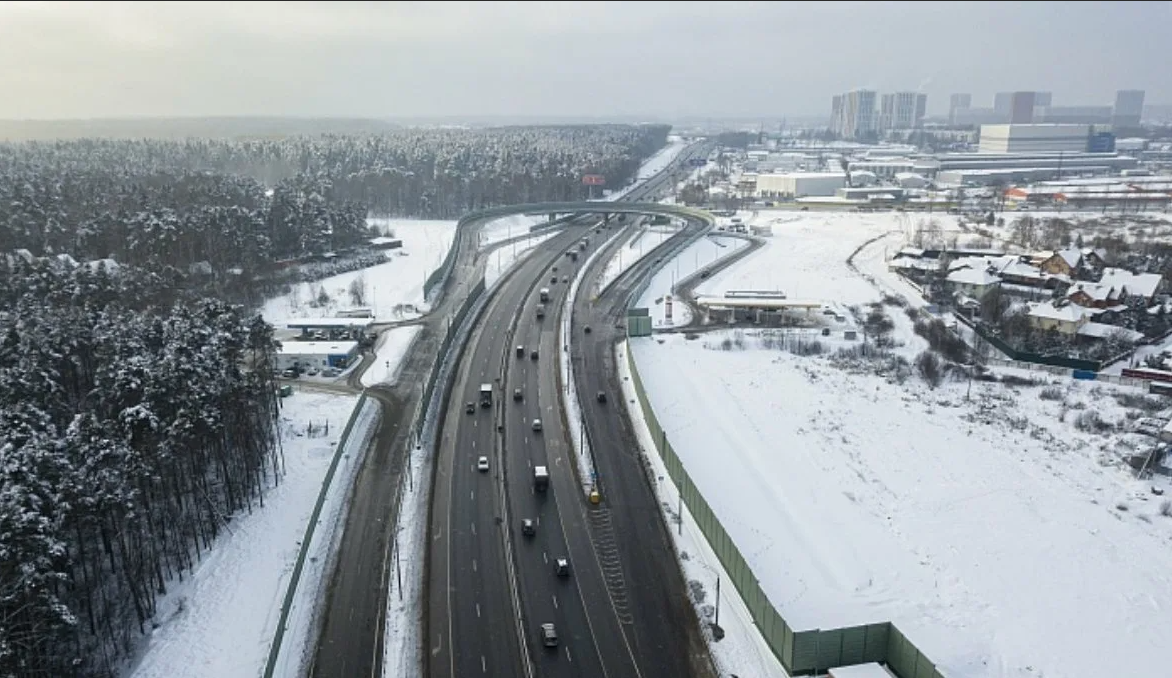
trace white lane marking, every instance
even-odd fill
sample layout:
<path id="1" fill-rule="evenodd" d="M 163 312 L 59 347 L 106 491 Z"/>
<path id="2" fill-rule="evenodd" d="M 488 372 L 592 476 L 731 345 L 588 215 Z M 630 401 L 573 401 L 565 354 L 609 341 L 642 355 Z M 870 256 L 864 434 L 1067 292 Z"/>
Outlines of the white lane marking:
<path id="1" fill-rule="evenodd" d="M 477 602 L 475 606 L 476 608 L 476 613 L 478 618 L 482 617 L 481 616 L 481 610 L 480 606 Z"/>
<path id="2" fill-rule="evenodd" d="M 544 563 L 548 564 L 548 560 L 547 553 L 545 552 L 542 553 Z"/>
<path id="3" fill-rule="evenodd" d="M 482 654 L 481 658 L 482 668 L 482 672 L 485 673 L 487 672 L 486 663 L 485 657 Z"/>
<path id="4" fill-rule="evenodd" d="M 567 661 L 568 661 L 572 662 L 572 658 L 569 647 L 568 646 L 566 647 Z"/>
<path id="5" fill-rule="evenodd" d="M 472 562 L 472 568 L 474 572 L 478 571 L 477 559 L 473 559 Z"/>
<path id="6" fill-rule="evenodd" d="M 471 531 L 474 536 L 476 533 L 476 525 L 477 524 L 473 523 L 471 525 Z"/>
<path id="7" fill-rule="evenodd" d="M 470 500 L 473 500 L 474 502 L 475 495 L 474 490 L 471 490 L 470 493 Z"/>
<path id="8" fill-rule="evenodd" d="M 552 598 L 553 604 L 556 610 L 558 608 L 558 604 L 556 595 L 553 595 Z"/>

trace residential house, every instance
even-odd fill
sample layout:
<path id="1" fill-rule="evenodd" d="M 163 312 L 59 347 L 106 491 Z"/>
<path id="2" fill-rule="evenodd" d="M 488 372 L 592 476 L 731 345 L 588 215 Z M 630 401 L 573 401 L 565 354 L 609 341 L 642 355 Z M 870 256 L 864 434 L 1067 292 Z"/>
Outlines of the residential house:
<path id="1" fill-rule="evenodd" d="M 1051 303 L 1029 303 L 1027 315 L 1032 326 L 1040 330 L 1047 331 L 1052 329 L 1062 334 L 1072 336 L 1076 335 L 1083 326 L 1090 322 L 1091 314 L 1090 310 L 1065 300 L 1061 300 Z"/>
<path id="2" fill-rule="evenodd" d="M 1143 299 L 1145 306 L 1151 306 L 1155 301 L 1156 295 L 1164 291 L 1165 285 L 1162 275 L 1155 273 L 1132 273 L 1124 269 L 1114 268 L 1103 268 L 1100 284 L 1113 286 L 1125 291 L 1124 301 L 1128 298 L 1136 298 Z"/>
<path id="3" fill-rule="evenodd" d="M 966 267 L 961 268 L 950 271 L 945 279 L 946 287 L 955 294 L 970 297 L 976 300 L 980 300 L 991 290 L 1000 285 L 1001 279 L 997 276 L 992 267 Z"/>
<path id="4" fill-rule="evenodd" d="M 1042 261 L 1039 267 L 1042 271 L 1051 275 L 1058 275 L 1073 278 L 1082 263 L 1082 251 L 1072 248 L 1058 251 Z"/>
<path id="5" fill-rule="evenodd" d="M 1067 297 L 1072 303 L 1086 308 L 1105 309 L 1121 305 L 1124 299 L 1125 292 L 1122 287 L 1117 287 L 1108 283 L 1083 283 L 1079 282 L 1071 286 L 1067 293 Z"/>
<path id="6" fill-rule="evenodd" d="M 1082 265 L 1098 271 L 1103 270 L 1106 265 L 1105 256 L 1105 250 L 1090 248 L 1084 248 L 1081 250 L 1082 260 Z"/>

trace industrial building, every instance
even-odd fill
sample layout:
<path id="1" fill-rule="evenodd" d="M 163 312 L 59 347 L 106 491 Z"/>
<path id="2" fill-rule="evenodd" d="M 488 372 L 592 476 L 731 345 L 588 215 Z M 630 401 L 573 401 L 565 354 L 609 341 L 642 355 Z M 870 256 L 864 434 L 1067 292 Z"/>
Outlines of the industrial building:
<path id="1" fill-rule="evenodd" d="M 840 172 L 764 174 L 757 176 L 755 190 L 756 196 L 790 199 L 811 196 L 833 196 L 838 189 L 846 186 L 846 174 Z"/>
<path id="2" fill-rule="evenodd" d="M 1034 153 L 1081 153 L 1086 151 L 1091 129 L 1090 125 L 1074 124 L 1009 124 L 1007 125 L 982 125 L 981 130 L 979 152 L 985 154 Z"/>
<path id="3" fill-rule="evenodd" d="M 326 342 L 311 341 L 289 341 L 281 343 L 276 356 L 276 366 L 278 370 L 292 369 L 327 368 L 325 367 L 344 368 L 349 367 L 359 354 L 359 344 L 354 341 Z"/>

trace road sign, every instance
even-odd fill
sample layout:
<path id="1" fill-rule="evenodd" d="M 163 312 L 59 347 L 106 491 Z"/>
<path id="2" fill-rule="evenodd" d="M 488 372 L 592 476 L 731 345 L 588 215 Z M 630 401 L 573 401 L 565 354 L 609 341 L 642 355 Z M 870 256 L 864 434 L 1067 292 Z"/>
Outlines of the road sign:
<path id="1" fill-rule="evenodd" d="M 707 158 L 703 157 L 694 157 L 689 160 L 689 164 L 694 167 L 700 167 L 706 165 L 708 162 Z"/>
<path id="2" fill-rule="evenodd" d="M 605 180 L 603 175 L 591 174 L 587 174 L 582 177 L 582 184 L 589 186 L 601 186 L 605 185 Z"/>

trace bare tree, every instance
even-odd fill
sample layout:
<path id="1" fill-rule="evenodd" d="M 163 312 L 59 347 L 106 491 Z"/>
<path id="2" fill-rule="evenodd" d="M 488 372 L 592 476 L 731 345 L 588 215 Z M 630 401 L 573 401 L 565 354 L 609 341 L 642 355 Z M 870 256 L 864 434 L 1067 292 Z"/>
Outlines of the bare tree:
<path id="1" fill-rule="evenodd" d="M 348 288 L 348 292 L 350 296 L 351 301 L 354 306 L 363 306 L 366 302 L 366 283 L 364 274 L 360 274 L 353 279 Z"/>

